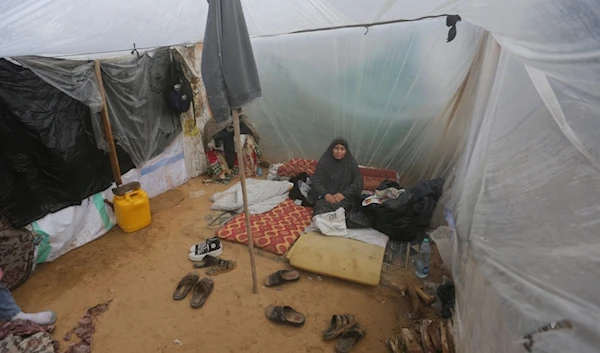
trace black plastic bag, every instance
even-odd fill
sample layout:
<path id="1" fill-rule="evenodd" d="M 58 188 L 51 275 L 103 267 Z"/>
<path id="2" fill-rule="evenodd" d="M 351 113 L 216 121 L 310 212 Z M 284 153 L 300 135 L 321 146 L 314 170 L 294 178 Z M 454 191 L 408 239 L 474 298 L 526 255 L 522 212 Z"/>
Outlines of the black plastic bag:
<path id="1" fill-rule="evenodd" d="M 428 181 L 421 181 L 414 187 L 405 189 L 398 199 L 393 200 L 389 200 L 381 204 L 371 204 L 364 209 L 373 219 L 373 228 L 389 236 L 391 240 L 407 242 L 422 239 L 430 221 L 438 201 L 442 194 L 443 190 L 444 178 L 440 178 Z"/>

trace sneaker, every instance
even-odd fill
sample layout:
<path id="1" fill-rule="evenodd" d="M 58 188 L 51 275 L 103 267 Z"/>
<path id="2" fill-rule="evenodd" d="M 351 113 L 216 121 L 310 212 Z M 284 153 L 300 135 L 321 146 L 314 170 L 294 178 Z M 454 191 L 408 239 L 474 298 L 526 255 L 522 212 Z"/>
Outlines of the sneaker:
<path id="1" fill-rule="evenodd" d="M 215 257 L 221 255 L 223 251 L 221 243 L 218 238 L 214 237 L 206 240 L 205 242 L 201 243 L 195 245 L 190 248 L 189 259 L 192 261 L 199 261 L 203 260 L 206 255 L 209 255 Z"/>

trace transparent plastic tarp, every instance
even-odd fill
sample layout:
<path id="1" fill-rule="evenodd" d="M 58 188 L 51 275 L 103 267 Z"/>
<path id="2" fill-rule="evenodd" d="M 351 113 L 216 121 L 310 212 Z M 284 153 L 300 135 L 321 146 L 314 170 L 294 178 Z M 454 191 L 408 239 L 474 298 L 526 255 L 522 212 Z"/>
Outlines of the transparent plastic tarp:
<path id="1" fill-rule="evenodd" d="M 94 54 L 132 50 L 134 42 L 137 48 L 152 48 L 171 45 L 191 44 L 203 41 L 208 5 L 206 0 L 127 0 L 90 0 L 74 2 L 69 0 L 5 0 L 0 3 L 0 57 L 30 55 L 54 56 Z M 425 2 L 418 0 L 391 1 L 386 0 L 353 1 L 339 0 L 241 0 L 250 35 L 257 36 L 288 33 L 301 30 L 367 23 L 399 18 L 410 19 L 435 14 L 442 14 L 452 8 L 454 1 L 432 0 Z"/>
<path id="2" fill-rule="evenodd" d="M 565 135 L 542 100 L 525 67 L 510 54 L 503 51 L 487 109 L 480 122 L 472 125 L 478 132 L 470 143 L 471 155 L 462 162 L 468 164 L 456 181 L 452 202 L 457 222 L 457 252 L 454 256 L 454 273 L 458 284 L 460 317 L 462 329 L 461 352 L 481 352 L 493 347 L 496 352 L 524 352 L 522 337 L 550 323 L 570 320 L 574 328 L 570 330 L 558 330 L 535 336 L 535 352 L 595 352 L 600 343 L 600 330 L 596 324 L 600 311 L 597 298 L 596 282 L 599 277 L 600 253 L 597 236 L 600 225 L 600 205 L 599 172 Z"/>
<path id="3" fill-rule="evenodd" d="M 461 24 L 458 35 L 452 43 L 446 43 L 448 30 L 443 18 L 371 28 L 351 28 L 253 39 L 253 45 L 265 97 L 248 108 L 248 114 L 262 133 L 270 137 L 262 142 L 267 160 L 275 162 L 295 157 L 318 159 L 332 138 L 342 135 L 349 140 L 354 155 L 361 164 L 407 171 L 409 160 L 426 154 L 426 150 L 433 148 L 448 127 L 440 117 L 455 103 L 455 95 L 469 71 L 483 31 L 467 24 Z M 426 127 L 427 131 L 411 132 L 417 122 Z"/>

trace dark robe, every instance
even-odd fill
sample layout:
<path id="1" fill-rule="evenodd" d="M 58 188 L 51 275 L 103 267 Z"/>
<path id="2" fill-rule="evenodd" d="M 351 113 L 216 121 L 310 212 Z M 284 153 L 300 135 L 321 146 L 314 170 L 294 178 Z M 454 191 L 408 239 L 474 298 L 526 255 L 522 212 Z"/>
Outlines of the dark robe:
<path id="1" fill-rule="evenodd" d="M 347 213 L 353 210 L 360 209 L 361 195 L 363 184 L 363 180 L 359 170 L 358 164 L 350 152 L 347 141 L 342 138 L 336 138 L 330 145 L 322 156 L 319 161 L 314 175 L 311 179 L 311 190 L 309 196 L 309 201 L 315 204 L 314 209 L 314 215 L 333 212 L 342 206 Z M 333 204 L 328 203 L 325 199 L 325 195 L 329 194 L 334 195 L 338 193 L 344 194 L 345 199 L 339 203 Z M 339 144 L 343 145 L 346 149 L 346 154 L 343 159 L 339 160 L 335 159 L 333 152 L 334 147 Z"/>

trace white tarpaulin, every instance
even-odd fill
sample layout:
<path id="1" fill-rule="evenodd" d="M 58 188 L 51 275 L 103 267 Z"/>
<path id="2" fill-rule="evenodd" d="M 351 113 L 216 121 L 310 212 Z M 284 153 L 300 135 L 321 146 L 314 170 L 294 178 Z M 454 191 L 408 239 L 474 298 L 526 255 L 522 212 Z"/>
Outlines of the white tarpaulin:
<path id="1" fill-rule="evenodd" d="M 456 219 L 453 267 L 458 290 L 459 352 L 526 352 L 524 336 L 554 322 L 570 320 L 573 329 L 553 330 L 532 335 L 532 352 L 596 352 L 600 346 L 600 329 L 596 323 L 600 313 L 600 303 L 595 286 L 600 273 L 600 246 L 597 235 L 600 228 L 600 30 L 600 3 L 596 0 L 242 0 L 262 82 L 264 98 L 248 109 L 260 132 L 270 137 L 265 152 L 280 160 L 290 156 L 315 158 L 334 135 L 346 135 L 360 163 L 391 167 L 410 180 L 441 175 L 448 178 L 446 200 Z M 207 3 L 201 0 L 135 0 L 127 1 L 5 0 L 0 5 L 0 57 L 27 55 L 75 55 L 130 51 L 134 45 L 143 48 L 199 42 L 203 36 Z M 456 40 L 446 44 L 445 18 L 364 28 L 349 28 L 293 34 L 297 31 L 415 18 L 444 14 L 459 14 L 464 21 L 458 23 Z"/>

